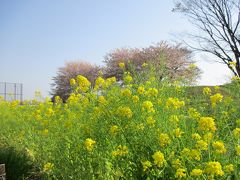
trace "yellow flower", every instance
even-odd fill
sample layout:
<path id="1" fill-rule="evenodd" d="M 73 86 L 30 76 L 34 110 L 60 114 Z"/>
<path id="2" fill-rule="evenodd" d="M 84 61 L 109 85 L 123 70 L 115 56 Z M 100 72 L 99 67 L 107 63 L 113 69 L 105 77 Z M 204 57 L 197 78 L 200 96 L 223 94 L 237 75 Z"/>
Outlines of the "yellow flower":
<path id="1" fill-rule="evenodd" d="M 71 79 L 70 80 L 70 85 L 73 86 L 77 83 L 76 82 L 74 78 L 73 78 Z"/>
<path id="2" fill-rule="evenodd" d="M 91 139 L 92 138 L 87 138 L 84 143 L 86 148 L 89 152 L 93 150 L 94 146 L 96 143 L 97 142 Z"/>
<path id="3" fill-rule="evenodd" d="M 236 149 L 236 153 L 239 157 L 240 155 L 240 145 L 236 146 L 235 151 Z"/>
<path id="4" fill-rule="evenodd" d="M 49 117 L 54 115 L 54 112 L 52 108 L 48 108 L 46 112 L 46 116 Z"/>
<path id="5" fill-rule="evenodd" d="M 233 164 L 229 164 L 225 166 L 224 165 L 224 169 L 226 173 L 230 173 L 234 171 L 234 165 Z"/>
<path id="6" fill-rule="evenodd" d="M 179 119 L 177 115 L 171 115 L 169 119 L 171 121 L 169 122 L 176 123 L 176 125 L 179 121 Z"/>
<path id="7" fill-rule="evenodd" d="M 189 117 L 195 119 L 199 119 L 201 115 L 200 114 L 197 110 L 193 108 L 189 108 L 188 111 Z"/>
<path id="8" fill-rule="evenodd" d="M 143 94 L 145 91 L 144 87 L 140 86 L 140 88 L 139 86 L 137 90 L 138 94 Z"/>
<path id="9" fill-rule="evenodd" d="M 112 156 L 123 156 L 128 154 L 128 148 L 129 147 L 120 145 L 116 148 L 118 149 L 114 151 L 112 151 Z"/>
<path id="10" fill-rule="evenodd" d="M 118 65 L 121 69 L 125 68 L 125 64 L 122 62 L 121 61 Z"/>
<path id="11" fill-rule="evenodd" d="M 147 121 L 147 124 L 152 125 L 156 124 L 155 123 L 155 121 L 151 115 L 150 117 L 148 117 L 146 121 Z"/>
<path id="12" fill-rule="evenodd" d="M 151 97 L 156 97 L 158 93 L 158 90 L 155 88 L 149 88 L 147 92 L 146 91 L 146 95 L 147 95 Z"/>
<path id="13" fill-rule="evenodd" d="M 107 101 L 104 96 L 99 96 L 98 98 L 98 102 L 101 104 L 106 104 L 107 102 Z"/>
<path id="14" fill-rule="evenodd" d="M 204 89 L 203 87 L 203 94 L 206 95 L 210 95 L 211 93 L 211 89 L 209 87 L 205 87 Z"/>
<path id="15" fill-rule="evenodd" d="M 226 153 L 227 150 L 226 149 L 223 142 L 219 141 L 216 141 L 212 143 L 213 148 L 217 154 L 222 154 Z"/>
<path id="16" fill-rule="evenodd" d="M 213 138 L 213 133 L 209 132 L 207 134 L 206 132 L 203 136 L 203 140 L 209 143 Z"/>
<path id="17" fill-rule="evenodd" d="M 223 172 L 221 164 L 219 162 L 215 162 L 215 161 L 213 162 L 208 162 L 206 165 L 204 172 L 209 175 L 214 175 L 223 176 L 224 174 L 224 172 Z"/>
<path id="18" fill-rule="evenodd" d="M 180 138 L 184 132 L 180 130 L 182 129 L 178 128 L 173 131 L 175 136 L 175 137 Z"/>
<path id="19" fill-rule="evenodd" d="M 166 162 L 165 157 L 164 159 L 164 154 L 159 151 L 155 152 L 152 156 L 152 157 L 154 160 L 154 164 L 158 166 L 159 168 L 164 166 Z"/>
<path id="20" fill-rule="evenodd" d="M 135 103 L 139 102 L 139 97 L 136 95 L 135 94 L 132 98 L 133 102 Z"/>
<path id="21" fill-rule="evenodd" d="M 191 150 L 188 148 L 183 148 L 183 149 L 180 154 L 182 155 L 180 156 L 187 158 L 185 157 L 189 157 Z"/>
<path id="22" fill-rule="evenodd" d="M 200 140 L 201 138 L 201 137 L 198 133 L 194 133 L 190 136 L 192 136 L 192 139 L 196 140 Z"/>
<path id="23" fill-rule="evenodd" d="M 216 129 L 215 123 L 213 118 L 211 117 L 201 117 L 198 122 L 198 130 L 203 131 L 213 131 L 213 133 Z"/>
<path id="24" fill-rule="evenodd" d="M 142 66 L 143 67 L 147 67 L 149 65 L 147 63 L 143 63 Z"/>
<path id="25" fill-rule="evenodd" d="M 168 135 L 169 134 L 161 133 L 159 137 L 160 146 L 163 147 L 169 145 L 171 142 L 171 140 Z"/>
<path id="26" fill-rule="evenodd" d="M 175 159 L 177 160 L 173 160 L 172 163 L 171 163 L 173 168 L 177 169 L 181 167 L 182 166 L 181 163 L 180 159 Z"/>
<path id="27" fill-rule="evenodd" d="M 155 112 L 154 107 L 153 109 L 153 105 L 151 101 L 144 101 L 142 105 L 142 109 L 143 111 L 146 110 L 149 112 Z"/>
<path id="28" fill-rule="evenodd" d="M 181 179 L 185 177 L 186 177 L 186 169 L 182 168 L 178 168 L 180 169 L 177 169 L 175 176 L 176 178 Z"/>
<path id="29" fill-rule="evenodd" d="M 95 86 L 94 89 L 97 90 L 105 85 L 105 81 L 102 77 L 98 77 L 95 82 Z"/>
<path id="30" fill-rule="evenodd" d="M 118 112 L 119 115 L 124 117 L 131 118 L 133 114 L 130 108 L 128 107 L 119 107 Z"/>
<path id="31" fill-rule="evenodd" d="M 222 102 L 223 97 L 224 96 L 219 93 L 216 94 L 211 96 L 210 95 L 211 104 L 212 102 L 212 107 L 215 107 L 218 102 Z"/>
<path id="32" fill-rule="evenodd" d="M 196 143 L 195 147 L 197 148 L 195 149 L 204 150 L 208 150 L 208 143 L 206 141 L 202 140 L 198 140 Z"/>
<path id="33" fill-rule="evenodd" d="M 148 169 L 152 167 L 152 163 L 149 161 L 144 161 L 143 163 L 142 161 L 143 171 L 147 171 Z"/>
<path id="34" fill-rule="evenodd" d="M 130 97 L 132 94 L 131 90 L 126 88 L 127 89 L 123 89 L 121 92 L 122 95 L 125 96 Z"/>
<path id="35" fill-rule="evenodd" d="M 132 82 L 133 80 L 132 76 L 128 74 L 129 75 L 126 75 L 123 79 L 126 84 L 128 84 Z"/>
<path id="36" fill-rule="evenodd" d="M 106 88 L 110 86 L 116 82 L 116 77 L 109 77 L 111 78 L 107 78 L 105 82 L 104 87 Z"/>
<path id="37" fill-rule="evenodd" d="M 196 149 L 192 149 L 191 151 L 190 149 L 189 158 L 191 159 L 199 161 L 201 160 L 201 152 L 200 151 Z"/>
<path id="38" fill-rule="evenodd" d="M 115 135 L 118 131 L 119 129 L 117 125 L 112 125 L 114 126 L 111 126 L 110 130 L 111 134 Z"/>
<path id="39" fill-rule="evenodd" d="M 168 100 L 166 102 L 166 107 L 168 108 L 172 108 L 177 109 L 183 107 L 181 106 L 185 106 L 185 102 L 183 101 L 181 101 L 177 98 L 173 98 L 172 97 L 168 98 Z"/>
<path id="40" fill-rule="evenodd" d="M 49 162 L 45 164 L 44 163 L 43 170 L 44 172 L 48 172 L 52 170 L 54 166 L 54 164 Z"/>
<path id="41" fill-rule="evenodd" d="M 202 175 L 203 173 L 204 172 L 200 169 L 193 169 L 190 174 L 192 176 L 196 176 L 197 177 Z"/>
<path id="42" fill-rule="evenodd" d="M 83 75 L 79 75 L 77 76 L 77 80 L 79 87 L 79 88 L 82 92 L 86 92 L 89 88 L 91 85 L 91 84 L 86 77 L 82 76 Z"/>
<path id="43" fill-rule="evenodd" d="M 237 138 L 240 138 L 240 128 L 235 128 L 233 131 L 233 135 Z"/>
<path id="44" fill-rule="evenodd" d="M 144 125 L 145 124 L 141 123 L 137 125 L 136 124 L 136 129 L 139 130 L 143 130 L 144 129 Z"/>

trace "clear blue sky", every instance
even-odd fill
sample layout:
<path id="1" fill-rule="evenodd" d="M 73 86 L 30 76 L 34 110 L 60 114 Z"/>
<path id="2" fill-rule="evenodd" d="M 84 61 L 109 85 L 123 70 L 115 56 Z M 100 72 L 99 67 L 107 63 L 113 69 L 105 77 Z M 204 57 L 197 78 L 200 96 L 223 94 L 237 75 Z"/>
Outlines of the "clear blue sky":
<path id="1" fill-rule="evenodd" d="M 65 61 L 78 60 L 82 60 L 101 65 L 105 55 L 113 49 L 123 47 L 145 47 L 162 40 L 174 40 L 173 34 L 176 34 L 191 30 L 192 26 L 179 14 L 170 12 L 174 5 L 171 0 L 103 0 L 4 0 L 0 0 L 0 81 L 15 82 L 19 82 L 23 83 L 24 89 L 24 98 L 32 98 L 35 90 L 40 90 L 44 96 L 48 95 L 50 88 L 51 78 L 56 75 L 57 68 L 64 66 Z M 223 75 L 221 67 L 213 69 L 210 64 L 199 63 L 199 66 L 203 69 L 205 73 L 200 81 L 201 84 L 216 84 L 220 83 Z"/>

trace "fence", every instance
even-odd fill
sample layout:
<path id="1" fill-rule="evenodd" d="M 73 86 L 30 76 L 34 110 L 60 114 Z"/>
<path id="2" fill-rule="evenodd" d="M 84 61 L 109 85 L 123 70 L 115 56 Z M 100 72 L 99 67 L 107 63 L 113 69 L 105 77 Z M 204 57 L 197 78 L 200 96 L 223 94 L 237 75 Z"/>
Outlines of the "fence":
<path id="1" fill-rule="evenodd" d="M 4 82 L 0 82 L 0 96 L 1 96 L 7 101 L 18 100 L 22 102 L 23 100 L 23 84 L 19 83 L 12 83 Z"/>

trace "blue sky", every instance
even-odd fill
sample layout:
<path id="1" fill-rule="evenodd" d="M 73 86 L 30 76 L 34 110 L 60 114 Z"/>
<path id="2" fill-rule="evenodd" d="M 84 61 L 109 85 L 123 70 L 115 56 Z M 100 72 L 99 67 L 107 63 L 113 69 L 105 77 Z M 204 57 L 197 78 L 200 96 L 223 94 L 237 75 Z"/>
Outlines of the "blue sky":
<path id="1" fill-rule="evenodd" d="M 119 1 L 115 0 L 90 0 L 86 1 L 80 0 L 0 0 L 0 82 L 18 82 L 23 83 L 24 89 L 24 98 L 32 98 L 35 90 L 40 90 L 44 96 L 49 95 L 50 89 L 51 78 L 56 75 L 57 69 L 62 66 L 67 61 L 78 60 L 82 60 L 101 65 L 105 55 L 113 49 L 124 47 L 145 47 L 163 40 L 171 41 L 176 40 L 174 36 L 185 32 L 193 30 L 191 24 L 179 14 L 170 12 L 174 5 L 173 1 L 145 0 L 123 0 Z M 221 65 L 210 64 L 202 61 L 196 64 L 205 72 L 199 82 L 201 84 L 222 84 L 226 79 L 226 69 Z M 201 59 L 206 59 L 207 57 L 196 56 L 196 60 Z"/>

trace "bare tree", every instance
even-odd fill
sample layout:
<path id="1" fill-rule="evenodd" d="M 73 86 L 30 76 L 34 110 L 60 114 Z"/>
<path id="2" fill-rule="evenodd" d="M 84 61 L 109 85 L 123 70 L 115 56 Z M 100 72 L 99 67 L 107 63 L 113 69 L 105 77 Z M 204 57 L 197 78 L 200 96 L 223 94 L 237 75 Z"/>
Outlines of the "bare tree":
<path id="1" fill-rule="evenodd" d="M 220 62 L 226 64 L 230 70 L 235 74 L 233 75 L 240 77 L 240 61 L 239 63 L 240 55 L 240 36 L 239 32 L 240 14 L 240 0 L 177 0 L 175 7 L 173 10 L 175 12 L 180 12 L 187 16 L 191 23 L 194 24 L 201 33 L 200 35 L 194 34 L 193 33 L 190 37 L 198 44 L 190 45 L 193 49 L 213 54 L 214 55 L 219 58 Z"/>

